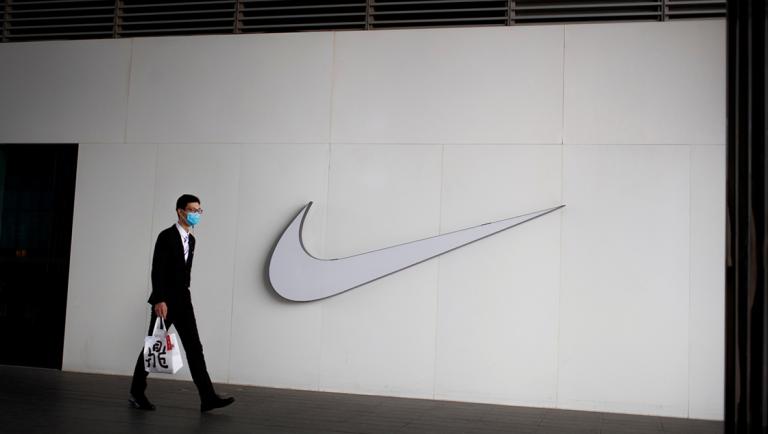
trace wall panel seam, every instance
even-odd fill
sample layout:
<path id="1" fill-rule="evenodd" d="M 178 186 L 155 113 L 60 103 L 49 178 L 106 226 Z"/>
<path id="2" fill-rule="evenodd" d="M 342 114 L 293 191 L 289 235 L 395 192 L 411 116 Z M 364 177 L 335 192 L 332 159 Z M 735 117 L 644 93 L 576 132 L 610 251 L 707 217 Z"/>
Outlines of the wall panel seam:
<path id="1" fill-rule="evenodd" d="M 688 168 L 689 172 L 688 181 L 688 295 L 687 342 L 688 349 L 687 354 L 687 364 L 686 417 L 690 419 L 691 409 L 691 379 L 692 353 L 693 345 L 691 337 L 692 305 L 692 281 L 693 245 L 692 208 L 692 203 L 694 199 L 693 193 L 694 145 L 690 145 L 688 151 L 689 156 L 688 161 Z"/>
<path id="2" fill-rule="evenodd" d="M 432 394 L 432 399 L 437 399 L 437 377 L 439 324 L 440 290 L 441 278 L 441 258 L 438 256 L 436 267 L 437 273 L 436 277 L 435 296 L 435 314 L 433 331 L 434 333 L 433 361 L 432 372 L 433 377 Z M 445 156 L 446 146 L 442 144 L 441 152 L 440 188 L 438 222 L 438 234 L 442 233 L 444 193 L 446 180 L 445 179 Z"/>
<path id="3" fill-rule="evenodd" d="M 561 328 L 561 301 L 563 289 L 563 266 L 564 248 L 563 244 L 564 240 L 564 224 L 566 208 L 560 211 L 560 228 L 559 251 L 559 270 L 557 308 L 557 321 L 556 354 L 555 388 L 554 405 L 557 409 L 559 406 L 559 391 L 560 369 L 560 360 Z M 560 175 L 561 179 L 560 188 L 560 196 L 561 204 L 566 204 L 564 193 L 564 159 L 565 147 L 561 145 L 561 156 Z"/>
<path id="4" fill-rule="evenodd" d="M 156 215 L 157 203 L 157 184 L 159 167 L 160 145 L 155 145 L 155 162 L 154 179 L 152 185 L 154 186 L 151 212 L 150 217 L 150 231 L 148 243 L 150 247 L 147 257 L 148 262 L 146 269 L 146 276 L 147 286 L 145 289 L 145 297 L 149 299 L 151 284 L 151 273 L 153 250 L 153 241 L 155 232 L 154 217 Z M 149 324 L 151 317 L 151 309 L 145 310 L 145 324 Z"/>
<path id="5" fill-rule="evenodd" d="M 234 322 L 235 288 L 237 284 L 237 256 L 240 237 L 236 236 L 239 231 L 240 217 L 239 200 L 236 200 L 236 204 L 234 228 L 236 232 L 235 237 L 232 268 L 232 272 L 230 316 L 229 315 L 230 327 L 228 335 L 228 353 L 226 379 L 226 383 L 231 383 L 231 371 L 232 349 Z M 238 162 L 237 187 L 236 198 L 240 200 L 240 194 L 242 190 L 243 156 L 243 150 L 244 144 L 237 147 L 239 153 Z"/>
<path id="6" fill-rule="evenodd" d="M 124 117 L 124 122 L 123 143 L 128 144 L 128 128 L 130 108 L 130 100 L 133 66 L 134 40 L 131 38 L 130 43 L 128 70 L 126 88 L 125 108 Z"/>
<path id="7" fill-rule="evenodd" d="M 335 142 L 332 144 L 336 146 L 357 147 L 384 147 L 427 148 L 440 148 L 444 146 L 447 148 L 454 147 L 518 147 L 539 146 L 539 144 L 532 143 L 518 144 L 494 143 L 480 143 L 476 142 L 470 143 L 452 143 L 432 142 L 428 143 L 415 141 L 401 141 L 397 142 L 380 143 L 358 142 Z M 561 143 L 546 143 L 541 146 L 561 146 Z"/>
<path id="8" fill-rule="evenodd" d="M 561 69 L 562 75 L 561 104 L 561 118 L 560 139 L 561 144 L 565 144 L 565 97 L 566 75 L 566 37 L 567 29 L 564 25 L 562 28 L 563 33 L 562 46 Z"/>
<path id="9" fill-rule="evenodd" d="M 332 32 L 331 37 L 331 68 L 330 81 L 331 79 L 330 87 L 329 110 L 328 140 L 328 143 L 333 143 L 333 134 L 334 112 L 335 89 L 336 77 L 336 32 Z"/>
<path id="10" fill-rule="evenodd" d="M 596 142 L 594 143 L 564 143 L 563 146 L 571 147 L 590 146 L 620 147 L 630 147 L 639 146 L 643 147 L 662 146 L 689 147 L 692 146 L 708 146 L 725 147 L 725 144 L 711 143 L 640 143 L 638 142 L 626 143 Z"/>
<path id="11" fill-rule="evenodd" d="M 323 224 L 323 228 L 321 236 L 321 249 L 323 257 L 327 257 L 327 243 L 328 221 L 328 215 L 330 207 L 330 192 L 332 164 L 332 152 L 333 144 L 329 141 L 328 146 L 326 173 L 326 189 L 325 206 Z M 318 347 L 319 354 L 318 356 L 319 364 L 318 362 L 317 378 L 313 389 L 321 392 L 323 384 L 323 361 L 325 350 L 325 339 L 322 338 L 325 330 L 325 322 L 326 308 L 327 304 L 323 303 L 320 307 L 320 325 L 319 329 L 321 334 L 320 343 Z"/>

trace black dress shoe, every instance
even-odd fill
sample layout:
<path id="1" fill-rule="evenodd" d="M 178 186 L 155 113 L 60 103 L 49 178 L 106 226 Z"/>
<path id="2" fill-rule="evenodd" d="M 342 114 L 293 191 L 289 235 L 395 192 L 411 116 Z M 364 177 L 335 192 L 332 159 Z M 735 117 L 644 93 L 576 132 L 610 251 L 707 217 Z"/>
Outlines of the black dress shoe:
<path id="1" fill-rule="evenodd" d="M 153 411 L 157 408 L 143 395 L 130 395 L 129 402 L 132 407 L 137 409 L 151 411 Z"/>
<path id="2" fill-rule="evenodd" d="M 231 404 L 235 401 L 234 397 L 223 398 L 215 394 L 212 398 L 206 399 L 201 402 L 201 412 L 206 412 L 217 408 L 221 408 L 227 406 Z"/>

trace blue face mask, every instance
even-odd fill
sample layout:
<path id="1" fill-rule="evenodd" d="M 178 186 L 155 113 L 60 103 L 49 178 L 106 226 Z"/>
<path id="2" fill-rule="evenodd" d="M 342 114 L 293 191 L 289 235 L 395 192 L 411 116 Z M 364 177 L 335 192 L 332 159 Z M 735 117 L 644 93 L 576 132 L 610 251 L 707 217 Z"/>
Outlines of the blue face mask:
<path id="1" fill-rule="evenodd" d="M 191 212 L 187 214 L 186 220 L 189 225 L 193 226 L 197 225 L 200 221 L 201 217 L 201 213 Z"/>

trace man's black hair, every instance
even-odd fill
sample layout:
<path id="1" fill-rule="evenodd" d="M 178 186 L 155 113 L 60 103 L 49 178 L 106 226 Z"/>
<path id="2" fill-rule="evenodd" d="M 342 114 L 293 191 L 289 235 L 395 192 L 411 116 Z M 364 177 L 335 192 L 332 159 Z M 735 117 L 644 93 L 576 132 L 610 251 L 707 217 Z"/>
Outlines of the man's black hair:
<path id="1" fill-rule="evenodd" d="M 184 194 L 178 198 L 176 202 L 176 209 L 180 209 L 184 210 L 189 203 L 200 203 L 200 199 L 197 196 L 189 194 Z"/>

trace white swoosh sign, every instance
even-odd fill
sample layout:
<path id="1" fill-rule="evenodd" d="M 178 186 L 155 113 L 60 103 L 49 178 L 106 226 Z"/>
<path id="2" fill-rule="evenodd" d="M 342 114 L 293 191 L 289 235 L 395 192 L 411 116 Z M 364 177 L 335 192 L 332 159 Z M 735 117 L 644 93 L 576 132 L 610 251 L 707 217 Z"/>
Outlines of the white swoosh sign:
<path id="1" fill-rule="evenodd" d="M 302 237 L 302 227 L 312 203 L 311 201 L 297 215 L 282 234 L 269 258 L 267 272 L 270 283 L 277 293 L 288 300 L 297 301 L 312 301 L 332 296 L 357 287 L 438 256 L 458 248 L 534 219 L 564 207 L 563 205 L 510 218 L 480 225 L 348 257 L 335 259 L 320 259 L 313 256 L 304 248 Z"/>

